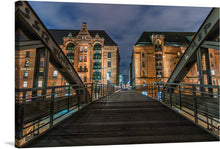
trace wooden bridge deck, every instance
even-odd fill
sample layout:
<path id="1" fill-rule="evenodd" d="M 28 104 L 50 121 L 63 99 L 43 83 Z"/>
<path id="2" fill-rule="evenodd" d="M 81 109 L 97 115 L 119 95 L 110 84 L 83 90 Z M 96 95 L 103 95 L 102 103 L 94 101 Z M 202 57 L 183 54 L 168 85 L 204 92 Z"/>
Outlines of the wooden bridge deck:
<path id="1" fill-rule="evenodd" d="M 93 103 L 78 113 L 65 120 L 51 130 L 46 134 L 34 140 L 25 147 L 44 147 L 67 146 L 92 145 L 102 145 L 125 144 L 154 143 L 188 142 L 214 141 L 218 141 L 218 139 L 205 131 L 188 120 L 165 106 L 159 102 L 148 98 L 135 91 L 129 90 L 125 90 L 111 96 L 112 97 L 107 97 Z"/>

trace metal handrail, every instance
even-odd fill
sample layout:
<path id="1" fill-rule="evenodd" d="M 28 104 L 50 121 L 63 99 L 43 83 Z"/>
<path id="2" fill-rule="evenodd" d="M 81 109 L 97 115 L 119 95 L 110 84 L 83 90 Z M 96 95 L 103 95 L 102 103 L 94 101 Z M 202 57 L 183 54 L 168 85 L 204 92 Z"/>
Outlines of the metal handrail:
<path id="1" fill-rule="evenodd" d="M 214 85 L 207 85 L 193 84 L 175 83 L 157 82 L 153 82 L 155 83 L 150 83 L 142 85 L 134 86 L 133 88 L 140 91 L 145 91 L 145 96 L 147 91 L 147 95 L 155 99 L 157 99 L 161 102 L 172 108 L 177 108 L 191 116 L 194 117 L 194 121 L 199 124 L 198 121 L 199 120 L 205 124 L 207 125 L 207 127 L 211 126 L 212 128 L 217 129 L 217 130 L 219 134 L 220 129 L 216 126 L 220 124 L 219 112 L 219 108 L 220 86 Z M 212 119 L 210 120 L 216 123 L 209 123 L 208 119 Z M 203 92 L 202 90 L 198 91 L 197 89 L 199 86 L 199 89 L 204 88 Z M 207 116 L 207 121 L 202 118 L 206 118 Z M 211 87 L 212 91 L 209 90 Z M 187 111 L 192 111 L 190 112 Z"/>
<path id="2" fill-rule="evenodd" d="M 65 118 L 68 113 L 71 114 L 75 111 L 80 111 L 83 107 L 88 105 L 94 101 L 106 96 L 112 93 L 114 93 L 115 89 L 113 85 L 89 83 L 84 85 L 80 84 L 73 84 L 62 86 L 52 86 L 45 88 L 29 88 L 15 89 L 16 94 L 15 98 L 16 116 L 15 115 L 16 123 L 16 145 L 20 147 L 25 143 L 40 135 L 45 128 L 46 131 L 53 128 L 55 121 L 61 121 Z M 33 92 L 41 92 L 47 90 L 43 95 L 37 96 L 37 94 L 33 94 Z M 25 132 L 28 130 L 33 129 L 32 131 Z M 39 126 L 39 123 L 44 125 Z M 54 117 L 56 113 L 57 117 Z M 64 113 L 61 111 L 65 110 Z M 74 92 L 75 94 L 71 93 Z"/>

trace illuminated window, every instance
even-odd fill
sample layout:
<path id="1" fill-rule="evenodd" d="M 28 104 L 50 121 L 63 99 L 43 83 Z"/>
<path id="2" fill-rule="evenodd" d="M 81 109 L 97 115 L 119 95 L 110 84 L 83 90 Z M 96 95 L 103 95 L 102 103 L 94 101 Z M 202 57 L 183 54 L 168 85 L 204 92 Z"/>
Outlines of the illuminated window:
<path id="1" fill-rule="evenodd" d="M 57 70 L 53 71 L 53 77 L 57 77 L 57 71 L 55 71 Z"/>
<path id="2" fill-rule="evenodd" d="M 84 61 L 85 62 L 87 62 L 87 56 L 85 54 Z"/>
<path id="3" fill-rule="evenodd" d="M 73 50 L 74 52 L 74 44 L 73 43 L 69 43 L 67 46 L 67 50 Z"/>
<path id="4" fill-rule="evenodd" d="M 40 63 L 40 67 L 43 67 L 44 62 L 42 60 Z"/>
<path id="5" fill-rule="evenodd" d="M 80 62 L 82 62 L 83 58 L 84 57 L 80 56 Z"/>
<path id="6" fill-rule="evenodd" d="M 29 61 L 26 61 L 25 63 L 25 67 L 29 67 Z"/>
<path id="7" fill-rule="evenodd" d="M 28 71 L 25 71 L 24 73 L 24 77 L 27 78 L 28 76 Z"/>
<path id="8" fill-rule="evenodd" d="M 96 70 L 93 74 L 93 79 L 101 79 L 101 72 L 97 71 Z"/>
<path id="9" fill-rule="evenodd" d="M 42 81 L 38 81 L 38 87 L 42 87 Z"/>
<path id="10" fill-rule="evenodd" d="M 96 53 L 93 55 L 93 59 L 101 59 L 101 53 Z"/>
<path id="11" fill-rule="evenodd" d="M 214 75 L 215 75 L 215 71 L 213 70 L 211 70 L 211 74 Z"/>
<path id="12" fill-rule="evenodd" d="M 111 76 L 111 71 L 108 71 L 108 74 L 110 78 Z"/>
<path id="13" fill-rule="evenodd" d="M 101 45 L 97 43 L 94 45 L 94 50 L 101 50 Z"/>
<path id="14" fill-rule="evenodd" d="M 162 72 L 161 71 L 157 71 L 156 74 L 157 75 L 162 75 Z"/>
<path id="15" fill-rule="evenodd" d="M 67 58 L 71 60 L 74 60 L 74 53 L 67 53 Z"/>
<path id="16" fill-rule="evenodd" d="M 107 80 L 109 80 L 111 76 L 111 71 L 108 71 L 107 76 Z"/>
<path id="17" fill-rule="evenodd" d="M 27 81 L 24 81 L 23 83 L 23 87 L 26 88 L 27 88 Z"/>
<path id="18" fill-rule="evenodd" d="M 85 52 L 87 52 L 87 46 L 85 46 Z"/>
<path id="19" fill-rule="evenodd" d="M 81 45 L 80 50 L 80 52 L 83 52 L 83 47 Z"/>
<path id="20" fill-rule="evenodd" d="M 100 69 L 101 67 L 101 62 L 94 62 L 93 65 L 93 69 Z"/>

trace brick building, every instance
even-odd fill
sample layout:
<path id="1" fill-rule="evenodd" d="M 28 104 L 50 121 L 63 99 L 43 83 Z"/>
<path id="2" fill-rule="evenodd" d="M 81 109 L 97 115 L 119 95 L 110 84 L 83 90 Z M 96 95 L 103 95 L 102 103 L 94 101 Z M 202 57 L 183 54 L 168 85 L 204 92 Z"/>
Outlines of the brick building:
<path id="1" fill-rule="evenodd" d="M 193 37 L 194 33 L 192 32 L 143 32 L 143 33 L 134 46 L 131 61 L 132 59 L 132 63 L 130 67 L 131 74 L 130 81 L 133 85 L 142 85 L 146 83 L 150 83 L 159 81 L 166 82 L 174 69 L 180 58 L 182 56 Z M 219 50 L 209 49 L 210 64 L 211 68 L 212 76 L 212 84 L 215 85 L 220 84 L 219 61 Z M 182 82 L 183 83 L 195 84 L 199 83 L 198 80 L 197 65 L 195 64 L 190 70 L 185 77 Z M 205 63 L 205 58 L 202 58 L 203 63 Z M 203 82 L 206 84 L 208 82 Z M 220 39 L 215 39 L 218 40 Z"/>
<path id="2" fill-rule="evenodd" d="M 61 49 L 68 58 L 83 82 L 85 83 L 98 82 L 105 84 L 110 83 L 118 86 L 119 80 L 119 64 L 120 58 L 117 44 L 107 35 L 105 31 L 101 30 L 96 30 L 88 31 L 86 27 L 86 23 L 83 23 L 83 26 L 81 30 L 49 30 L 50 33 L 60 47 Z M 40 48 L 34 49 L 30 47 L 25 49 L 16 48 L 15 53 L 15 88 L 24 88 L 43 87 L 44 81 L 43 81 L 45 65 L 46 61 L 45 50 Z M 48 67 L 47 83 L 46 81 L 47 86 L 58 86 L 67 84 L 67 82 L 58 70 L 49 62 Z M 24 41 L 31 40 L 20 29 L 16 29 L 16 42 L 20 41 Z M 36 58 L 37 52 L 40 56 L 39 64 L 39 73 L 35 73 Z M 34 74 L 38 74 L 37 79 L 34 86 Z"/>
<path id="3" fill-rule="evenodd" d="M 49 30 L 51 34 L 57 42 L 63 51 L 67 56 L 84 83 L 88 83 L 97 82 L 104 84 L 110 83 L 115 85 L 119 85 L 119 64 L 120 60 L 119 51 L 117 44 L 112 40 L 104 30 L 87 30 L 87 24 L 83 23 L 81 30 Z"/>

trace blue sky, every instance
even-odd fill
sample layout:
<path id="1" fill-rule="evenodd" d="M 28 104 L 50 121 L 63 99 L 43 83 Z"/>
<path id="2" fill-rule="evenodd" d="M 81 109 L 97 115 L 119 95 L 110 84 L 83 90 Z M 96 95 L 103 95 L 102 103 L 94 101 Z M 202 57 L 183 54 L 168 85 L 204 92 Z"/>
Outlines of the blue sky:
<path id="1" fill-rule="evenodd" d="M 46 2 L 37 2 L 31 1 L 30 4 L 48 29 L 70 29 L 79 30 L 82 26 L 82 22 L 87 22 L 87 28 L 90 30 L 105 30 L 114 41 L 118 44 L 121 58 L 120 65 L 120 70 L 123 74 L 126 82 L 128 81 L 129 67 L 131 60 L 131 56 L 134 44 L 138 39 L 144 31 L 163 31 L 167 32 L 171 31 L 186 32 L 196 32 L 204 20 L 211 10 L 211 8 L 207 7 L 192 7 L 162 6 L 140 5 L 99 4 L 80 3 Z"/>

